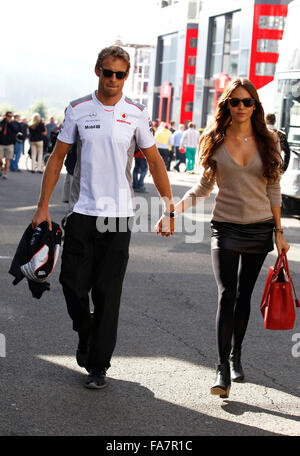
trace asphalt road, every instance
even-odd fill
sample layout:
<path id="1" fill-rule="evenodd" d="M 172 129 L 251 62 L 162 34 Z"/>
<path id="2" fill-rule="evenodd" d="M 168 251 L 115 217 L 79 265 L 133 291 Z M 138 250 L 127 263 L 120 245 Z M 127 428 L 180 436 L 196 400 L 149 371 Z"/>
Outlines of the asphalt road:
<path id="1" fill-rule="evenodd" d="M 0 179 L 1 222 L 0 259 L 0 284 L 1 288 L 0 321 L 0 436 L 182 436 L 300 436 L 299 368 L 300 364 L 300 308 L 294 329 L 290 331 L 269 331 L 264 328 L 259 308 L 260 300 L 269 266 L 274 263 L 275 254 L 269 254 L 257 283 L 252 302 L 252 311 L 243 351 L 243 361 L 246 377 L 245 383 L 232 385 L 229 399 L 225 400 L 210 395 L 209 390 L 215 376 L 216 351 L 215 338 L 216 287 L 212 272 L 210 253 L 209 222 L 214 196 L 207 198 L 204 207 L 204 216 L 197 215 L 199 221 L 196 236 L 190 215 L 185 216 L 185 223 L 177 222 L 193 232 L 183 232 L 179 229 L 173 237 L 166 239 L 149 232 L 156 220 L 155 209 L 150 213 L 150 198 L 157 195 L 150 178 L 146 178 L 148 191 L 141 203 L 142 224 L 149 225 L 148 232 L 133 232 L 128 267 L 123 290 L 117 347 L 108 374 L 109 387 L 101 391 L 87 390 L 83 386 L 87 373 L 76 364 L 75 357 L 77 338 L 71 327 L 58 278 L 60 263 L 51 277 L 51 289 L 38 300 L 32 298 L 25 279 L 14 287 L 8 269 L 20 238 L 31 220 L 40 189 L 41 175 L 34 175 L 25 170 L 21 173 L 10 173 L 8 181 Z M 300 221 L 294 218 L 283 218 L 283 224 L 286 228 L 286 237 L 292 246 L 289 256 L 290 267 L 296 288 L 300 296 Z M 62 175 L 51 200 L 51 214 L 54 221 L 60 222 L 65 213 L 66 205 L 60 201 L 64 176 Z M 170 174 L 174 195 L 180 198 L 198 177 Z"/>

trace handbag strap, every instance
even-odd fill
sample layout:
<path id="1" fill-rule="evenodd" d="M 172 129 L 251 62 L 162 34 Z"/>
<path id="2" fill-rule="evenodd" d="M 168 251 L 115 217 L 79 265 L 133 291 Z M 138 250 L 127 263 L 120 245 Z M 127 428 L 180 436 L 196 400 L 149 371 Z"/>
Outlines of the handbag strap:
<path id="1" fill-rule="evenodd" d="M 296 293 L 292 278 L 291 278 L 289 270 L 288 262 L 286 253 L 284 249 L 282 250 L 283 266 L 286 272 L 290 282 L 291 283 L 294 294 L 295 299 L 296 307 L 300 307 L 300 304 L 298 299 Z"/>
<path id="2" fill-rule="evenodd" d="M 271 286 L 274 281 L 277 277 L 279 273 L 280 267 L 281 262 L 283 261 L 282 259 L 282 255 L 278 256 L 274 267 L 273 269 L 273 273 L 270 281 L 268 290 L 264 301 L 261 306 L 261 311 L 267 306 L 268 300 L 271 290 Z"/>

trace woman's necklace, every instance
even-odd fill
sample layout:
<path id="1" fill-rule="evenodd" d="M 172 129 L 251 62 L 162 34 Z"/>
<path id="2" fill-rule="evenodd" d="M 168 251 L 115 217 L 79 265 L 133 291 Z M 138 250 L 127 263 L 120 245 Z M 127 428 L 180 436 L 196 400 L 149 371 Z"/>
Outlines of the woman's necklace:
<path id="1" fill-rule="evenodd" d="M 250 135 L 245 137 L 233 136 L 229 135 L 230 138 L 230 136 L 236 138 L 234 139 L 238 139 L 242 141 L 247 142 L 249 138 L 251 138 L 255 135 Z M 228 133 L 227 136 L 228 138 Z"/>
<path id="2" fill-rule="evenodd" d="M 242 138 L 241 138 L 237 136 L 236 138 L 239 139 L 244 140 L 242 141 L 247 142 L 249 138 L 250 138 L 254 135 L 250 135 L 250 136 Z"/>

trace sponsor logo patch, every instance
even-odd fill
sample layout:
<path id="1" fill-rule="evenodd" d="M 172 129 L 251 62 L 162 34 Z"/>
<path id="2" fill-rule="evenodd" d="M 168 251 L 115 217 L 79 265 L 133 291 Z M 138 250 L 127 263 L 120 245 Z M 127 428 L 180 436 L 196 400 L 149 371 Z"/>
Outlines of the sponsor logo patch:
<path id="1" fill-rule="evenodd" d="M 130 124 L 132 123 L 125 119 L 128 119 L 128 115 L 125 113 L 124 112 L 121 116 L 121 119 L 117 119 L 117 122 L 126 123 L 124 124 L 132 125 Z"/>
<path id="2" fill-rule="evenodd" d="M 124 120 L 118 119 L 117 118 L 117 122 L 124 123 L 130 125 L 131 125 L 131 122 L 128 122 Z"/>
<path id="3" fill-rule="evenodd" d="M 46 272 L 44 271 L 39 271 L 38 274 L 38 276 L 46 275 Z"/>

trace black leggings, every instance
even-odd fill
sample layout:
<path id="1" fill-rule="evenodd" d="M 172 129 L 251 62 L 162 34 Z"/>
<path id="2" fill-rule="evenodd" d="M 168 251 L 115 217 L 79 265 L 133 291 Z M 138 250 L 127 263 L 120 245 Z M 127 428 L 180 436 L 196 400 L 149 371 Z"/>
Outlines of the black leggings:
<path id="1" fill-rule="evenodd" d="M 251 297 L 255 284 L 264 261 L 268 252 L 258 254 L 250 253 L 239 253 L 231 250 L 223 249 L 216 249 L 212 251 L 212 259 L 213 269 L 218 288 L 218 308 L 216 318 L 217 345 L 219 361 L 220 365 L 228 360 L 231 348 L 241 348 L 246 331 L 250 313 L 250 303 Z"/>

